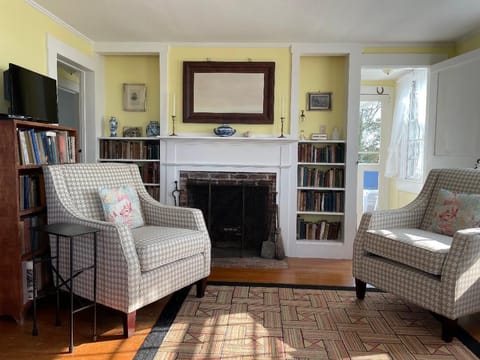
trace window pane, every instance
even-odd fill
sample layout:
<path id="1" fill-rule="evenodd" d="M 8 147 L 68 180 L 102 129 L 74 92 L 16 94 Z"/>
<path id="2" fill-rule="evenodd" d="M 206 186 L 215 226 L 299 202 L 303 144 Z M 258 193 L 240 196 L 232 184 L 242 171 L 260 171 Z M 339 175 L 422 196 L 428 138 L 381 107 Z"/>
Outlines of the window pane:
<path id="1" fill-rule="evenodd" d="M 363 163 L 378 163 L 379 161 L 381 127 L 381 101 L 360 101 L 360 128 L 359 147 L 358 162 Z"/>

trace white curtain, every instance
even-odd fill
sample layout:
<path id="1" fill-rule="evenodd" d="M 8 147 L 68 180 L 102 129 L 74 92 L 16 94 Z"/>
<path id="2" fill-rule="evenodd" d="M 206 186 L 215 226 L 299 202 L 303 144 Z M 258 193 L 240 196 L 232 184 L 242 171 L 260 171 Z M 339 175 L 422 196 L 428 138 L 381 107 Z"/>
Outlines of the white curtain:
<path id="1" fill-rule="evenodd" d="M 419 125 L 420 125 L 422 134 L 424 134 L 426 107 L 426 70 L 415 70 L 399 79 L 397 81 L 394 112 L 391 137 L 389 146 L 385 172 L 385 177 L 398 177 L 404 174 L 401 167 L 404 162 L 408 132 L 408 125 L 410 106 L 411 101 L 410 96 L 415 88 Z M 423 166 L 423 154 L 418 162 L 418 166 Z M 414 81 L 416 86 L 412 86 Z"/>

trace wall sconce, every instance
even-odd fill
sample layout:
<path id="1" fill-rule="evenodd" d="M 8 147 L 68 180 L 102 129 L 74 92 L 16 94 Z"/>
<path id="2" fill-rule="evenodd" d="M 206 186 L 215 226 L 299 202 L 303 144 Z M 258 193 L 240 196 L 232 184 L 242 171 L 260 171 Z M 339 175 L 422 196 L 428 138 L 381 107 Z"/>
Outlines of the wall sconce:
<path id="1" fill-rule="evenodd" d="M 304 121 L 306 116 L 305 115 L 304 110 L 301 110 L 300 119 L 302 122 Z"/>

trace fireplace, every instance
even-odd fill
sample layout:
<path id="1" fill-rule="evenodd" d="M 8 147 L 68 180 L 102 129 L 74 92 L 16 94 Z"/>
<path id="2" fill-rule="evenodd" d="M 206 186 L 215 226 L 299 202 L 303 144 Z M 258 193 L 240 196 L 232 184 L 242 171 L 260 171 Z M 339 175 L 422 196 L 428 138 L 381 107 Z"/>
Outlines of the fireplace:
<path id="1" fill-rule="evenodd" d="M 262 242 L 267 240 L 273 229 L 275 219 L 273 212 L 276 193 L 276 174 L 272 173 L 180 171 L 180 195 L 179 202 L 180 206 L 186 206 L 198 208 L 202 210 L 212 242 L 212 257 L 243 257 L 260 256 Z"/>

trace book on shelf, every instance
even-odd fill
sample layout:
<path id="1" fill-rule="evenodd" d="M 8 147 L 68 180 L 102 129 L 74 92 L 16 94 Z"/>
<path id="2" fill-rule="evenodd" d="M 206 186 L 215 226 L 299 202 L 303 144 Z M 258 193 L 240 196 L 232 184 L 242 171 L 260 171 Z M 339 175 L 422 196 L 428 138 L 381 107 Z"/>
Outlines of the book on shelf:
<path id="1" fill-rule="evenodd" d="M 22 268 L 23 282 L 22 286 L 23 292 L 23 302 L 24 304 L 33 299 L 33 261 L 31 260 L 25 260 L 23 261 L 22 262 Z"/>
<path id="2" fill-rule="evenodd" d="M 40 261 L 38 258 L 35 262 L 31 259 L 22 261 L 22 278 L 23 302 L 24 304 L 33 299 L 34 291 L 38 292 L 47 286 L 50 282 L 50 277 L 47 269 L 49 268 L 45 265 L 47 260 Z M 35 289 L 33 283 L 34 273 L 34 266 L 35 268 Z"/>
<path id="3" fill-rule="evenodd" d="M 323 219 L 315 222 L 313 221 L 307 221 L 299 217 L 297 220 L 297 239 L 312 240 L 338 240 L 341 226 L 341 222 L 337 221 L 328 221 Z"/>
<path id="4" fill-rule="evenodd" d="M 73 163 L 76 161 L 75 146 L 75 137 L 69 136 L 68 132 L 59 130 L 37 131 L 33 129 L 18 130 L 19 146 L 19 161 L 21 165 L 37 165 L 46 164 Z"/>

